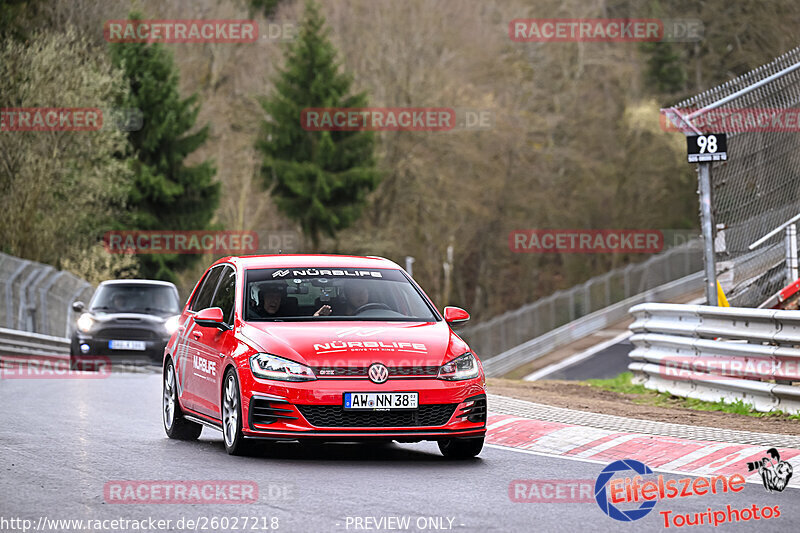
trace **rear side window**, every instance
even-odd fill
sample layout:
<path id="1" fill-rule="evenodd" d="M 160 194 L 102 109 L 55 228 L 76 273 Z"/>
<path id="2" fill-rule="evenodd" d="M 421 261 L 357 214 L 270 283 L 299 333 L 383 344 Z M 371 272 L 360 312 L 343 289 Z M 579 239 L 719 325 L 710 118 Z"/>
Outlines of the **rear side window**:
<path id="1" fill-rule="evenodd" d="M 218 307 L 222 310 L 223 316 L 227 324 L 232 324 L 232 317 L 234 305 L 235 293 L 235 270 L 227 265 L 223 270 L 221 277 L 221 281 L 218 288 L 211 307 Z"/>
<path id="2" fill-rule="evenodd" d="M 206 308 L 211 307 L 211 301 L 222 271 L 222 267 L 215 267 L 207 273 L 201 285 L 198 289 L 191 307 L 192 311 L 198 311 Z"/>

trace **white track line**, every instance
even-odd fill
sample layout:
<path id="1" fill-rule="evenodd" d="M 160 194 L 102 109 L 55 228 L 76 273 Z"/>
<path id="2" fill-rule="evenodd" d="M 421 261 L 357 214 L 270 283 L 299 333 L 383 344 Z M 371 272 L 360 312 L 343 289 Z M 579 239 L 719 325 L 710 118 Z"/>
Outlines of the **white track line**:
<path id="1" fill-rule="evenodd" d="M 595 345 L 586 350 L 561 361 L 534 372 L 524 377 L 523 381 L 536 381 L 553 373 L 564 368 L 571 366 L 580 362 L 605 349 L 626 339 L 632 335 L 631 331 L 626 331 L 613 338 Z"/>

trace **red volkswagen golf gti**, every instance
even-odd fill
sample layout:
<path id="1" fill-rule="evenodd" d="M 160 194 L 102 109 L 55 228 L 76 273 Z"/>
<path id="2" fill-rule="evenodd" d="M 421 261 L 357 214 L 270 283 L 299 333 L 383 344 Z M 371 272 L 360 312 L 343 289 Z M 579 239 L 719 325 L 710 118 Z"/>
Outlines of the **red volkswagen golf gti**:
<path id="1" fill-rule="evenodd" d="M 470 458 L 481 452 L 485 436 L 487 410 L 484 375 L 480 361 L 450 326 L 470 318 L 464 310 L 447 306 L 442 317 L 418 285 L 396 264 L 383 258 L 313 255 L 226 257 L 212 265 L 195 288 L 180 317 L 179 326 L 165 349 L 163 369 L 163 420 L 167 436 L 178 439 L 197 439 L 203 425 L 222 430 L 227 453 L 242 454 L 256 439 L 340 441 L 394 440 L 402 443 L 435 439 L 445 457 Z"/>

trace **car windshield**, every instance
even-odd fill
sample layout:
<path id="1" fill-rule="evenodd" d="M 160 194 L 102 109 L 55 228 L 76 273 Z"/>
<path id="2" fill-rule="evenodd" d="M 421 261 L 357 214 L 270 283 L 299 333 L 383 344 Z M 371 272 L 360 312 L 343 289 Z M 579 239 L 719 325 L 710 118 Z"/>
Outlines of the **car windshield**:
<path id="1" fill-rule="evenodd" d="M 157 285 L 129 284 L 110 284 L 100 286 L 92 299 L 90 306 L 90 311 L 104 311 L 114 313 L 122 312 L 168 314 L 176 314 L 180 312 L 177 292 L 171 286 Z"/>
<path id="2" fill-rule="evenodd" d="M 245 293 L 245 320 L 252 321 L 287 320 L 356 320 L 383 321 L 438 321 L 435 312 L 421 293 L 400 270 L 378 269 L 363 270 L 339 268 L 303 268 L 249 269 L 246 274 Z"/>

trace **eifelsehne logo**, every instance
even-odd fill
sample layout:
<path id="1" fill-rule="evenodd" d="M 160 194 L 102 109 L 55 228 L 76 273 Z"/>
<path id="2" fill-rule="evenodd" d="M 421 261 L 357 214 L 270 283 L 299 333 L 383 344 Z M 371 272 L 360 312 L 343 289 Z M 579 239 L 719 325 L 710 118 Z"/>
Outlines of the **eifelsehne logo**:
<path id="1" fill-rule="evenodd" d="M 638 461 L 626 459 L 616 461 L 608 465 L 600 474 L 595 485 L 595 498 L 602 511 L 610 517 L 620 521 L 633 521 L 643 518 L 652 511 L 657 501 L 698 496 L 725 494 L 729 492 L 738 493 L 744 490 L 746 480 L 742 474 L 688 477 L 676 479 L 667 479 L 662 475 L 645 480 L 643 476 L 653 474 L 652 470 L 646 465 Z M 702 525 L 710 525 L 717 526 L 724 523 L 747 522 L 754 520 L 767 520 L 782 516 L 778 505 L 760 507 L 753 503 L 750 507 L 737 509 L 728 504 L 724 509 L 707 509 L 699 512 L 681 513 L 670 510 L 658 511 L 664 522 L 664 528 Z M 631 469 L 637 474 L 632 477 L 618 478 L 612 479 L 616 472 L 623 472 Z M 626 510 L 618 509 L 617 504 L 634 504 L 642 502 L 637 508 Z M 748 463 L 755 466 L 760 463 Z"/>
<path id="2" fill-rule="evenodd" d="M 653 471 L 645 464 L 635 460 L 629 459 L 615 461 L 604 468 L 598 477 L 595 486 L 595 500 L 602 511 L 610 517 L 620 521 L 632 521 L 640 519 L 650 513 L 655 506 L 656 500 L 644 500 L 638 508 L 624 511 L 617 508 L 609 502 L 607 491 L 607 486 L 612 477 L 618 472 L 632 470 L 640 475 L 653 474 Z"/>
<path id="3" fill-rule="evenodd" d="M 793 469 L 790 463 L 780 460 L 780 454 L 776 448 L 770 448 L 767 452 L 770 457 L 764 457 L 759 461 L 747 463 L 748 472 L 758 471 L 761 476 L 764 487 L 769 492 L 782 492 L 786 487 L 793 474 Z"/>

